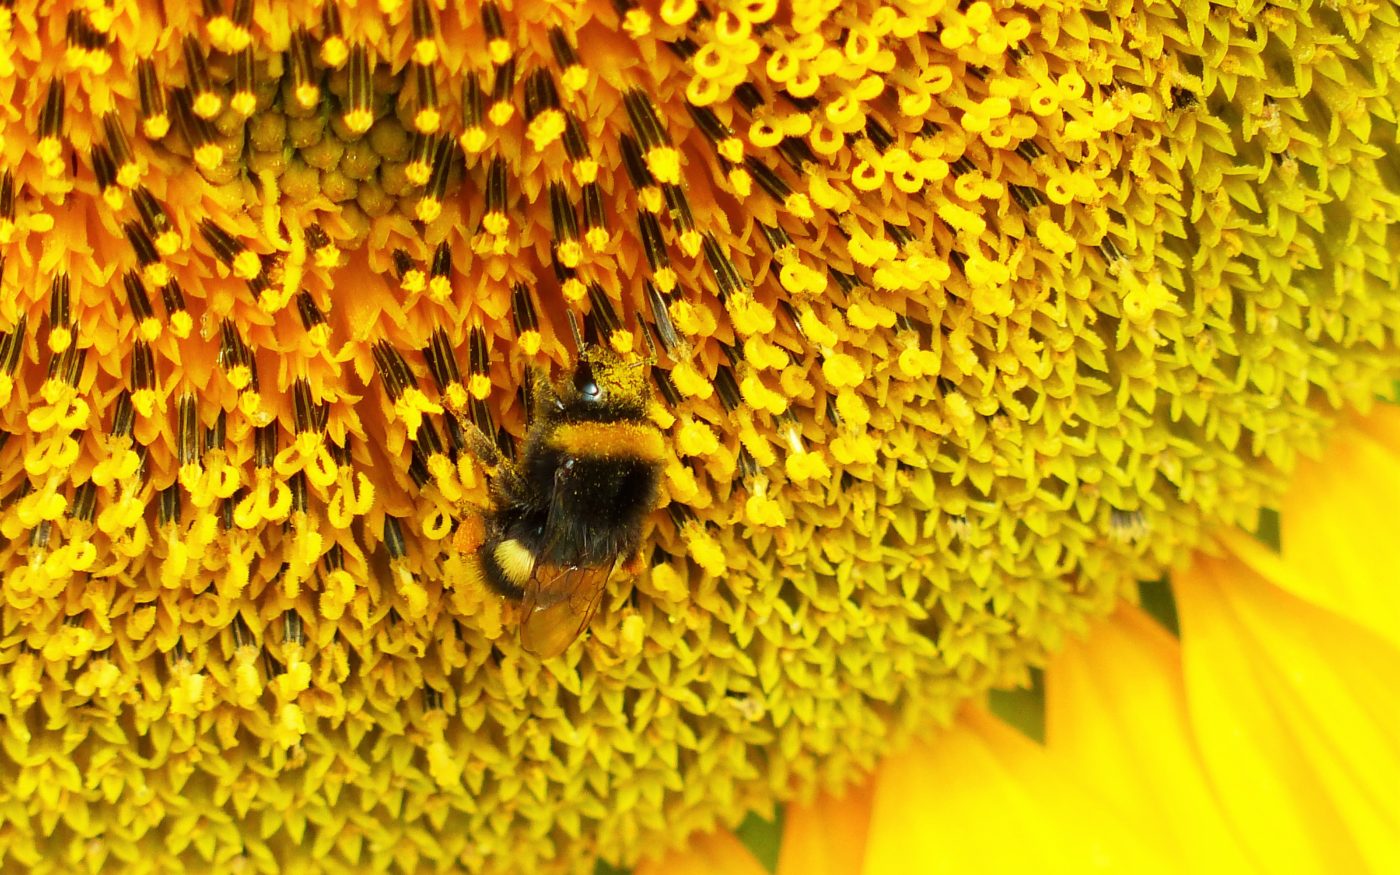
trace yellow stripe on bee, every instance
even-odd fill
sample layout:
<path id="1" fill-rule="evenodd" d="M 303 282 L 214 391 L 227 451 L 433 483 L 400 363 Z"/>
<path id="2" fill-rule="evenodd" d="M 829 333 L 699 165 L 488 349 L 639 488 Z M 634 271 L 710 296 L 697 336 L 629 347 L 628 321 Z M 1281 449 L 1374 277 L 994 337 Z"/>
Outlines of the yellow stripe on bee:
<path id="1" fill-rule="evenodd" d="M 650 423 L 615 422 L 609 423 L 581 422 L 562 425 L 553 430 L 549 443 L 551 447 L 574 456 L 601 458 L 631 458 L 658 463 L 663 460 L 665 452 L 664 440 L 660 431 Z"/>
<path id="2" fill-rule="evenodd" d="M 532 575 L 535 563 L 535 557 L 522 542 L 516 539 L 509 539 L 498 542 L 494 549 L 493 555 L 502 572 L 509 581 L 522 588 Z"/>

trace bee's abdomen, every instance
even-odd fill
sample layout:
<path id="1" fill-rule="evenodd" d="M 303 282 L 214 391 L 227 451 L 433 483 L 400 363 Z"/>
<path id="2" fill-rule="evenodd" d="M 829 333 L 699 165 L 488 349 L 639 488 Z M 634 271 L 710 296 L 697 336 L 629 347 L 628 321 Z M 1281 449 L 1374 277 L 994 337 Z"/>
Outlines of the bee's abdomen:
<path id="1" fill-rule="evenodd" d="M 514 537 L 487 543 L 476 555 L 485 582 L 497 593 L 512 598 L 520 599 L 533 572 L 537 557 L 529 546 Z"/>

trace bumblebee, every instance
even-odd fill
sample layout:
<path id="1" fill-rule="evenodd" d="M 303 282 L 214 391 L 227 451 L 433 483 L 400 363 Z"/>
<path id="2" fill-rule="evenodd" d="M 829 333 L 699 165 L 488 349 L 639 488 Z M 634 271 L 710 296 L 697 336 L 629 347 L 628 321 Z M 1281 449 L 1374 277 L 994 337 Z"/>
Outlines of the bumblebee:
<path id="1" fill-rule="evenodd" d="M 464 420 L 470 450 L 487 469 L 491 505 L 467 515 L 453 541 L 458 550 L 473 555 L 483 582 L 498 594 L 521 603 L 520 635 L 524 649 L 545 658 L 560 654 L 582 633 L 598 609 L 610 574 L 629 560 L 638 565 L 643 523 L 657 503 L 664 453 L 663 435 L 648 417 L 649 398 L 645 362 L 625 362 L 603 346 L 585 345 L 567 382 L 552 384 L 545 373 L 535 372 L 531 392 L 532 419 L 516 463 L 506 460 L 489 437 Z"/>

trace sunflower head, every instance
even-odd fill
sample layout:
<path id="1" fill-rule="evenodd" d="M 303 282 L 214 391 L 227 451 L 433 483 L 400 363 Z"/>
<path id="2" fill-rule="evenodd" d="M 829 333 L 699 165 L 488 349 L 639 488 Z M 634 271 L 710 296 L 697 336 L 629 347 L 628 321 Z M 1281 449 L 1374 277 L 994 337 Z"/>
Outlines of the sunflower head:
<path id="1" fill-rule="evenodd" d="M 0 745 L 13 859 L 143 860 L 167 869 L 222 864 L 576 871 L 598 856 L 624 863 L 712 823 L 848 781 L 892 745 L 987 687 L 1020 683 L 1048 652 L 1225 523 L 1248 522 L 1344 401 L 1365 401 L 1391 372 L 1398 317 L 1393 143 L 1394 16 L 1366 5 L 1233 11 L 1164 4 L 1089 10 L 1061 2 L 433 3 L 262 5 L 203 3 L 0 7 L 0 265 Z M 597 380 L 643 398 L 666 441 L 659 510 L 648 519 L 644 569 L 612 580 L 590 634 L 556 660 L 521 653 L 514 605 L 485 589 L 454 534 L 489 484 L 458 415 L 511 454 L 527 431 L 531 372 L 571 373 L 581 354 Z"/>

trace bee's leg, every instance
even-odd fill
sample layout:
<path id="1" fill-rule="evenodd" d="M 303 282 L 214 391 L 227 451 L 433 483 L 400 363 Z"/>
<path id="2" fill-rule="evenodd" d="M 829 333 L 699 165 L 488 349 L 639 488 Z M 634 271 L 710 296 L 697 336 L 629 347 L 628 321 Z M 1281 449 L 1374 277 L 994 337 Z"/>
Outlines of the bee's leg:
<path id="1" fill-rule="evenodd" d="M 507 464 L 495 442 L 474 424 L 467 423 L 468 427 L 465 434 L 468 450 L 487 470 L 488 476 L 495 476 Z"/>
<path id="2" fill-rule="evenodd" d="M 510 503 L 525 490 L 524 481 L 517 467 L 503 455 L 495 442 L 471 421 L 458 417 L 463 430 L 468 453 L 480 463 L 491 486 L 492 501 L 496 503 Z"/>
<path id="3" fill-rule="evenodd" d="M 640 547 L 625 562 L 622 566 L 623 572 L 629 576 L 636 577 L 646 570 L 647 564 Z"/>
<path id="4" fill-rule="evenodd" d="M 468 453 L 482 465 L 484 466 L 488 477 L 494 477 L 506 463 L 494 440 L 483 432 L 474 422 L 458 410 L 451 410 L 462 431 Z"/>
<path id="5" fill-rule="evenodd" d="M 453 547 L 458 553 L 469 554 L 475 553 L 485 541 L 486 535 L 485 518 L 483 513 L 475 507 L 470 507 L 463 515 L 453 536 Z"/>

